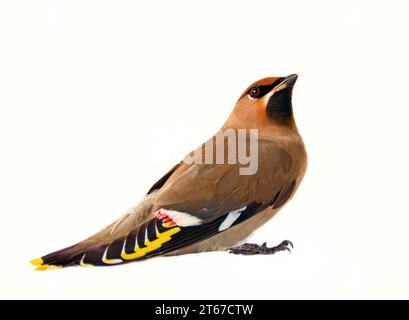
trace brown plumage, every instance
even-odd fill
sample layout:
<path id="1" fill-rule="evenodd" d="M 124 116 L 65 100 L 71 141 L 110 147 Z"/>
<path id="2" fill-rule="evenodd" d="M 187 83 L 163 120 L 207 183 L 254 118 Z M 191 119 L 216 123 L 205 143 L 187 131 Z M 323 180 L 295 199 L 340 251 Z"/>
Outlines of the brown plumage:
<path id="1" fill-rule="evenodd" d="M 258 169 L 253 175 L 240 175 L 241 163 L 231 164 L 189 163 L 185 160 L 178 164 L 157 182 L 138 206 L 132 209 L 114 223 L 85 241 L 32 261 L 41 270 L 57 267 L 75 265 L 110 265 L 148 258 L 159 255 L 172 255 L 205 251 L 230 249 L 271 218 L 294 194 L 302 180 L 307 166 L 307 158 L 303 142 L 298 132 L 293 116 L 291 98 L 293 86 L 297 78 L 296 74 L 285 78 L 274 77 L 262 79 L 253 84 L 242 94 L 220 132 L 224 132 L 228 129 L 238 134 L 240 129 L 258 129 Z M 225 138 L 223 151 L 227 153 L 229 144 L 236 142 Z M 208 142 L 217 140 L 214 135 Z"/>

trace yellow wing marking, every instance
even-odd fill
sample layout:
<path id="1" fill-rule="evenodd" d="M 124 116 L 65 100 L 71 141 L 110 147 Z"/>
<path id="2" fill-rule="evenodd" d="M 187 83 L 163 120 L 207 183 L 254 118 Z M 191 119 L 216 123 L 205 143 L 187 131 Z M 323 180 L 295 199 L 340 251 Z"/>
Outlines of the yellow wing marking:
<path id="1" fill-rule="evenodd" d="M 174 228 L 161 233 L 157 230 L 156 231 L 157 239 L 150 241 L 145 237 L 145 243 L 146 247 L 142 248 L 139 248 L 136 238 L 135 243 L 134 253 L 130 254 L 126 254 L 125 250 L 126 238 L 125 240 L 122 249 L 121 255 L 122 259 L 127 260 L 131 260 L 139 258 L 144 256 L 148 253 L 158 249 L 165 243 L 171 240 L 171 236 L 181 231 L 181 228 L 177 227 Z"/>
<path id="2" fill-rule="evenodd" d="M 83 255 L 80 261 L 80 266 L 85 267 L 90 267 L 94 266 L 92 264 L 88 264 L 84 262 L 84 261 L 86 254 L 87 253 L 83 254 Z"/>
<path id="3" fill-rule="evenodd" d="M 115 264 L 118 264 L 123 262 L 123 260 L 119 259 L 108 259 L 107 257 L 107 253 L 109 246 L 107 246 L 104 252 L 104 254 L 102 258 L 102 262 L 105 262 L 103 263 L 111 265 Z"/>

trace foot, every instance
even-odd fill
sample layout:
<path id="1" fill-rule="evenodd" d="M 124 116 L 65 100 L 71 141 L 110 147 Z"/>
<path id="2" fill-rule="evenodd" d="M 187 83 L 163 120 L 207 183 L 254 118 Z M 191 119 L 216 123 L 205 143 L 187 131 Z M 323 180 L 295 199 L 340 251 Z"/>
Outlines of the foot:
<path id="1" fill-rule="evenodd" d="M 294 247 L 291 241 L 286 240 L 277 246 L 273 247 L 267 247 L 267 243 L 266 242 L 261 245 L 248 243 L 235 247 L 229 249 L 229 253 L 245 255 L 252 255 L 261 254 L 265 255 L 269 254 L 273 254 L 280 251 L 287 251 L 291 252 L 290 247 L 290 245 L 292 249 Z"/>

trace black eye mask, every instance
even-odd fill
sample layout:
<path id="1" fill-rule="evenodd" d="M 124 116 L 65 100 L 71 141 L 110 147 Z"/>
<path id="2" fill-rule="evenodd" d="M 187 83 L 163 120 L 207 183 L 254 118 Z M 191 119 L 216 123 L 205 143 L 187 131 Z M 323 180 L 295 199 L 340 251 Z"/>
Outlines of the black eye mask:
<path id="1" fill-rule="evenodd" d="M 263 97 L 267 94 L 283 80 L 285 78 L 279 78 L 271 84 L 269 85 L 262 85 L 250 88 L 247 93 L 248 95 L 253 88 L 258 88 L 259 92 L 259 94 L 255 97 L 253 97 L 258 99 Z"/>

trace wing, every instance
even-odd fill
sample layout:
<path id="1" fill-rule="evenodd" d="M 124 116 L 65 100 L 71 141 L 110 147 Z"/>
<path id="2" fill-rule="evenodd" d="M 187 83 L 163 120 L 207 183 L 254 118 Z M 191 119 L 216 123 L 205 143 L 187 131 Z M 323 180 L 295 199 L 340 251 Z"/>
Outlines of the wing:
<path id="1" fill-rule="evenodd" d="M 247 206 L 222 215 L 214 220 L 203 223 L 200 219 L 191 216 L 185 213 L 163 209 L 159 210 L 155 213 L 154 218 L 135 229 L 126 236 L 119 239 L 108 245 L 100 246 L 91 250 L 88 252 L 76 257 L 73 264 L 101 266 L 106 266 L 120 264 L 137 260 L 141 260 L 160 255 L 166 254 L 194 244 L 220 233 L 245 221 L 270 206 L 277 208 L 285 202 L 294 190 L 295 186 L 295 180 L 282 189 L 275 197 L 273 203 L 264 204 L 254 202 Z"/>
<path id="2" fill-rule="evenodd" d="M 132 231 L 126 236 L 119 239 L 108 245 L 100 246 L 89 251 L 74 259 L 75 264 L 104 266 L 124 263 L 136 260 L 140 260 L 168 253 L 180 249 L 208 238 L 212 236 L 244 221 L 264 208 L 261 204 L 254 203 L 247 207 L 222 216 L 212 221 L 205 223 L 187 216 L 183 213 L 169 210 L 160 210 L 155 213 L 155 217 Z M 187 224 L 177 223 L 176 220 L 184 220 L 188 221 L 192 224 Z"/>

